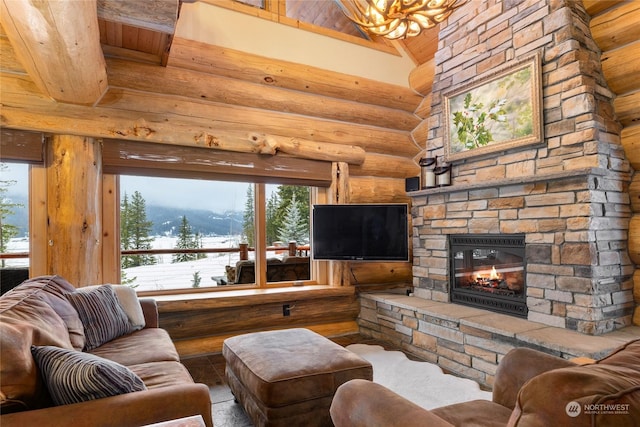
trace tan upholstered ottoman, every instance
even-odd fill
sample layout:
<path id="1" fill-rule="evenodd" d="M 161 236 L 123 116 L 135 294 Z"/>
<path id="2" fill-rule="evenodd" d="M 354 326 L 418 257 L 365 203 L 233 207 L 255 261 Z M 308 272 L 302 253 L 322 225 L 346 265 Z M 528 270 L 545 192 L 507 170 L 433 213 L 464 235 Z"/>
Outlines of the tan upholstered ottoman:
<path id="1" fill-rule="evenodd" d="M 349 380 L 358 378 L 373 380 L 373 370 L 371 364 L 357 355 L 310 330 L 298 328 L 285 330 L 251 333 L 226 339 L 223 346 L 223 355 L 226 361 L 226 378 L 235 397 L 243 406 L 256 427 L 269 426 L 332 426 L 329 410 L 336 388 Z"/>

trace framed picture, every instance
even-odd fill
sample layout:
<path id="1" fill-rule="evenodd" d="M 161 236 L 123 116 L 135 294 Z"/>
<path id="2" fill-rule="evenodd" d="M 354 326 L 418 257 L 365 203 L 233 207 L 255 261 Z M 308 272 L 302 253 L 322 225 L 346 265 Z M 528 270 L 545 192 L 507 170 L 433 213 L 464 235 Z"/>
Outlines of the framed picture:
<path id="1" fill-rule="evenodd" d="M 507 64 L 497 70 L 493 70 L 470 83 L 453 91 L 444 94 L 445 125 L 444 145 L 445 160 L 449 162 L 523 146 L 543 142 L 543 126 L 541 118 L 542 91 L 541 86 L 541 69 L 539 55 L 536 54 Z"/>

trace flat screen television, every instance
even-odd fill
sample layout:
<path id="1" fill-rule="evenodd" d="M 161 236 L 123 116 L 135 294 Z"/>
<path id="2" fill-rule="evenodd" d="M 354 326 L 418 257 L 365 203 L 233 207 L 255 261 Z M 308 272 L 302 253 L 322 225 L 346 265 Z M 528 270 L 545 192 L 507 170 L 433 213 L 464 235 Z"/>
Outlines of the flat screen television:
<path id="1" fill-rule="evenodd" d="M 312 238 L 311 243 L 312 257 L 317 260 L 384 261 L 408 261 L 409 256 L 408 245 L 408 204 L 346 204 L 344 205 L 314 205 L 312 215 Z"/>

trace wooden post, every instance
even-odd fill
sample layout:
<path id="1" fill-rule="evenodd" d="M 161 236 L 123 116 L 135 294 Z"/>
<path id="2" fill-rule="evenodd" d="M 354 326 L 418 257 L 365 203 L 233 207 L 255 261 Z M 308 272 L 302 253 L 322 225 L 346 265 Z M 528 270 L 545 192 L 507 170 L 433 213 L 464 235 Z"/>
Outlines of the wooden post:
<path id="1" fill-rule="evenodd" d="M 330 200 L 335 204 L 345 204 L 349 203 L 349 167 L 348 163 L 340 162 L 334 162 L 332 166 L 332 183 L 329 190 L 330 196 Z M 329 274 L 328 281 L 331 286 L 348 286 L 351 284 L 349 272 L 349 263 L 344 261 L 330 261 L 329 266 Z"/>
<path id="2" fill-rule="evenodd" d="M 240 252 L 240 260 L 248 260 L 248 244 L 246 243 L 241 243 L 239 244 Z"/>
<path id="3" fill-rule="evenodd" d="M 288 244 L 288 250 L 289 256 L 296 256 L 297 254 L 297 242 L 295 241 L 290 241 Z"/>
<path id="4" fill-rule="evenodd" d="M 91 138 L 65 135 L 55 135 L 47 143 L 45 160 L 46 164 L 47 196 L 46 202 L 48 219 L 47 234 L 47 273 L 59 275 L 78 287 L 102 283 L 102 245 L 101 241 L 102 229 L 102 165 L 100 144 Z"/>

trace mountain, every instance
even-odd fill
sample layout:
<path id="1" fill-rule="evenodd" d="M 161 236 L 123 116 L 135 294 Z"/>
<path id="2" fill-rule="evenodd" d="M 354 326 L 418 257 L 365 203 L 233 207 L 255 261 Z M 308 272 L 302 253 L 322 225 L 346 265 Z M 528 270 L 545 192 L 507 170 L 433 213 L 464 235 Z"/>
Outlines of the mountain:
<path id="1" fill-rule="evenodd" d="M 153 223 L 152 235 L 167 235 L 176 234 L 182 221 L 182 215 L 186 216 L 187 220 L 193 231 L 205 236 L 242 234 L 243 212 L 231 211 L 220 213 L 199 209 L 166 207 L 154 205 L 147 205 L 147 219 Z M 17 226 L 19 230 L 18 237 L 26 237 L 28 228 L 28 201 L 25 196 L 7 195 L 11 202 L 22 205 L 13 209 L 14 213 L 7 216 L 6 223 Z"/>
<path id="2" fill-rule="evenodd" d="M 193 232 L 208 236 L 215 235 L 220 235 L 239 234 L 242 232 L 243 212 L 229 211 L 222 213 L 215 213 L 211 211 L 199 209 L 191 209 L 167 207 L 147 205 L 147 219 L 153 223 L 152 232 L 155 235 L 176 235 L 182 222 L 182 215 L 186 216 L 187 221 L 191 227 Z"/>

